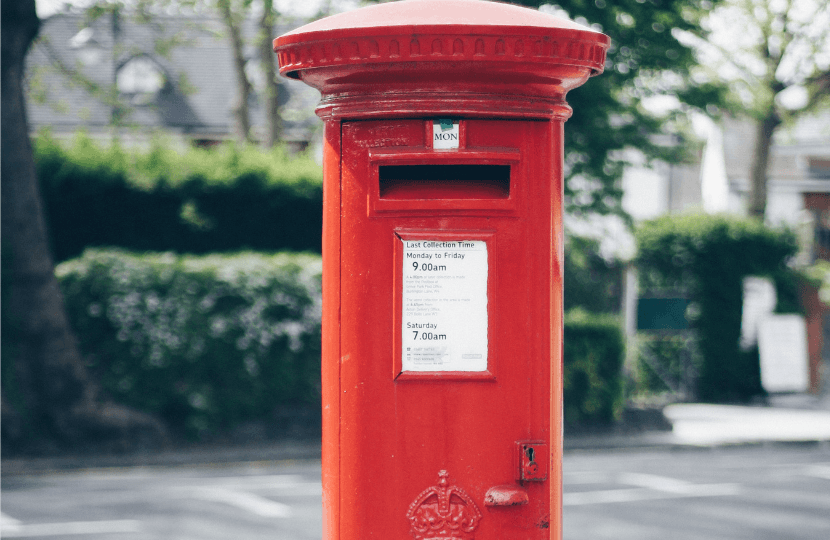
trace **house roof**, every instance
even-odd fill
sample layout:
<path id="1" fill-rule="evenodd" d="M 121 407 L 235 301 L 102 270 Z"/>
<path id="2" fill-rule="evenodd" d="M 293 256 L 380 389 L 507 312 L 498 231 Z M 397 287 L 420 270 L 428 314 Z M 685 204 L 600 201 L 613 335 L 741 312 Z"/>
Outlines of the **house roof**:
<path id="1" fill-rule="evenodd" d="M 92 130 L 109 128 L 118 112 L 107 94 L 120 85 L 119 101 L 127 106 L 125 124 L 148 129 L 159 128 L 198 137 L 224 138 L 233 132 L 232 104 L 237 94 L 232 54 L 220 20 L 201 16 L 157 16 L 150 23 L 139 24 L 129 17 L 123 17 L 115 23 L 110 16 L 101 17 L 87 25 L 83 14 L 61 13 L 45 19 L 42 24 L 39 38 L 27 56 L 28 116 L 32 130 L 47 126 L 57 131 L 73 131 L 80 128 Z M 302 84 L 280 79 L 284 138 L 288 140 L 307 140 L 316 123 L 312 111 L 320 96 L 316 91 Z M 251 120 L 255 130 L 265 125 L 262 101 L 255 94 L 249 103 Z M 249 38 L 257 33 L 253 22 L 247 21 L 242 33 Z M 251 45 L 245 49 L 246 58 L 256 60 L 256 48 Z M 281 26 L 273 31 L 276 36 L 292 26 Z M 152 80 L 163 81 L 154 92 Z"/>

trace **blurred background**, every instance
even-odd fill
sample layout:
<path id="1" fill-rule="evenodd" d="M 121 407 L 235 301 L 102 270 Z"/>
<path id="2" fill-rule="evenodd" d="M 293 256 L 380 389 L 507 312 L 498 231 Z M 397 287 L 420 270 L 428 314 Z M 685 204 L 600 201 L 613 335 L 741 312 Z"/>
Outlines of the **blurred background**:
<path id="1" fill-rule="evenodd" d="M 8 494 L 36 463 L 76 467 L 178 461 L 252 463 L 262 459 L 311 459 L 295 471 L 247 466 L 234 474 L 259 477 L 263 488 L 319 495 L 320 363 L 322 168 L 322 125 L 313 112 L 320 94 L 301 83 L 279 78 L 270 40 L 311 20 L 366 4 L 355 0 L 2 0 L 2 383 L 3 537 L 33 531 L 7 510 Z M 830 5 L 824 0 L 530 0 L 514 2 L 580 22 L 613 38 L 604 73 L 566 96 L 575 113 L 565 126 L 565 438 L 570 449 L 668 448 L 768 441 L 818 442 L 819 456 L 734 456 L 737 461 L 803 462 L 817 483 L 804 506 L 816 510 L 803 538 L 830 531 L 830 456 L 830 177 Z M 626 480 L 607 492 L 635 489 L 694 497 L 693 478 L 667 483 L 666 470 L 700 470 L 693 457 L 685 466 L 629 456 Z M 566 491 L 571 467 L 573 485 L 613 483 L 624 473 L 566 457 Z M 260 508 L 257 520 L 282 516 L 278 494 L 232 503 L 216 486 L 199 490 L 201 500 Z M 603 538 L 605 534 L 588 515 L 565 526 L 571 537 Z M 132 520 L 109 519 L 111 532 L 80 528 L 78 535 L 139 534 Z M 319 523 L 290 528 L 280 538 L 319 538 Z M 315 498 L 301 514 L 314 523 Z M 711 497 L 738 493 L 722 485 Z M 631 529 L 632 537 L 649 538 L 649 530 Z M 652 462 L 666 471 L 639 470 Z M 164 533 L 147 538 L 186 538 Z"/>

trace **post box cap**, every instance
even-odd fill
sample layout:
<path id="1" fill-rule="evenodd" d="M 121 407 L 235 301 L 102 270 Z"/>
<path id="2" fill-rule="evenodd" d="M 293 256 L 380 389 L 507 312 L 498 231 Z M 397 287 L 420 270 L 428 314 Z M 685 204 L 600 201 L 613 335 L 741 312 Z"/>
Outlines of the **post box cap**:
<path id="1" fill-rule="evenodd" d="M 303 70 L 352 65 L 434 63 L 468 61 L 481 64 L 492 63 L 521 63 L 569 65 L 588 69 L 589 76 L 601 73 L 605 62 L 605 52 L 610 42 L 608 36 L 566 19 L 520 6 L 477 0 L 410 0 L 374 5 L 324 18 L 291 31 L 274 40 L 274 50 L 278 53 L 281 75 L 299 79 Z"/>

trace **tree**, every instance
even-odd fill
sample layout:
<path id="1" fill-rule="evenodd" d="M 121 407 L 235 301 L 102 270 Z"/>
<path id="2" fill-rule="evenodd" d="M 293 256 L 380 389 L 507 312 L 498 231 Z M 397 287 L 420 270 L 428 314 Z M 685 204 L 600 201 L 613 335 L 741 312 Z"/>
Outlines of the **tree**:
<path id="1" fill-rule="evenodd" d="M 249 105 L 248 105 L 251 93 L 251 86 L 245 70 L 247 60 L 244 55 L 244 44 L 241 33 L 241 25 L 244 18 L 244 11 L 240 9 L 239 3 L 232 0 L 217 0 L 216 6 L 228 34 L 233 55 L 235 76 L 237 84 L 237 94 L 232 110 L 235 122 L 236 138 L 241 142 L 251 142 Z"/>
<path id="2" fill-rule="evenodd" d="M 66 445 L 78 445 L 83 441 L 117 441 L 127 444 L 138 435 L 159 442 L 166 436 L 163 426 L 153 417 L 107 401 L 88 372 L 74 340 L 64 308 L 50 253 L 28 130 L 22 82 L 26 52 L 37 34 L 39 26 L 34 0 L 2 0 L 2 140 L 0 144 L 0 174 L 2 178 L 2 281 L 3 319 L 2 332 L 3 362 L 2 427 L 4 447 L 23 449 L 39 438 Z"/>
<path id="3" fill-rule="evenodd" d="M 248 78 L 246 66 L 249 60 L 245 58 L 244 22 L 247 18 L 252 17 L 253 0 L 215 0 L 214 6 L 227 30 L 234 60 L 234 67 L 237 83 L 237 96 L 233 111 L 238 141 L 251 142 L 251 124 L 248 104 L 253 91 L 252 85 Z M 281 120 L 278 109 L 279 93 L 275 65 L 276 57 L 272 48 L 272 43 L 277 15 L 272 0 L 263 0 L 257 7 L 261 9 L 257 22 L 257 30 L 254 38 L 263 81 L 261 96 L 263 102 L 265 131 L 261 143 L 266 148 L 273 147 L 281 138 Z M 189 5 L 201 4 L 201 0 L 192 0 Z"/>
<path id="4" fill-rule="evenodd" d="M 679 31 L 695 31 L 701 18 L 718 0 L 560 0 L 553 2 L 542 0 L 512 0 L 516 3 L 555 12 L 560 11 L 574 20 L 608 34 L 612 39 L 604 74 L 568 94 L 567 99 L 574 111 L 565 128 L 566 170 L 566 203 L 570 213 L 624 214 L 621 205 L 621 178 L 628 161 L 625 149 L 639 149 L 648 159 L 683 160 L 689 145 L 684 126 L 689 108 L 721 103 L 723 89 L 708 82 L 697 83 L 688 76 L 697 63 L 690 44 L 678 40 Z M 662 114 L 651 113 L 643 104 L 657 96 L 671 96 L 682 104 L 671 112 Z M 661 143 L 667 133 L 674 133 L 674 144 Z"/>
<path id="5" fill-rule="evenodd" d="M 276 77 L 276 56 L 273 50 L 272 42 L 275 37 L 274 32 L 277 15 L 273 5 L 273 0 L 263 0 L 263 6 L 262 13 L 259 19 L 259 26 L 257 38 L 257 46 L 260 56 L 260 62 L 263 72 L 264 84 L 262 92 L 262 98 L 264 102 L 264 109 L 266 130 L 263 137 L 262 145 L 267 148 L 273 147 L 280 139 L 282 126 L 279 114 L 279 88 Z"/>
<path id="6" fill-rule="evenodd" d="M 699 29 L 689 29 L 685 37 L 699 50 L 700 66 L 694 75 L 701 80 L 715 82 L 722 79 L 728 86 L 727 108 L 755 122 L 755 140 L 749 173 L 750 187 L 748 211 L 751 216 L 763 220 L 767 201 L 767 171 L 774 134 L 779 127 L 830 102 L 830 4 L 824 0 L 728 0 L 706 18 Z"/>

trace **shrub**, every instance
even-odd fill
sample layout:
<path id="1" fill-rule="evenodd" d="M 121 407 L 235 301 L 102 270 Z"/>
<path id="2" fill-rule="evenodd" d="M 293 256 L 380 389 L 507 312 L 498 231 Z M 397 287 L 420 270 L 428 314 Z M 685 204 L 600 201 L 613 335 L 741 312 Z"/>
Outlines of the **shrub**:
<path id="1" fill-rule="evenodd" d="M 748 275 L 770 276 L 777 282 L 790 284 L 779 296 L 792 304 L 793 293 L 785 262 L 797 252 L 796 238 L 791 232 L 771 229 L 756 221 L 724 216 L 688 214 L 665 216 L 642 224 L 635 233 L 638 250 L 636 263 L 641 272 L 643 289 L 665 287 L 686 290 L 698 314 L 692 324 L 697 333 L 701 362 L 697 387 L 700 398 L 709 401 L 745 400 L 762 392 L 757 354 L 742 353 L 739 349 L 742 303 L 742 279 Z"/>
<path id="2" fill-rule="evenodd" d="M 115 246 L 137 251 L 175 251 L 181 253 L 201 253 L 249 249 L 263 251 L 320 251 L 322 223 L 322 170 L 309 156 L 289 157 L 281 147 L 267 152 L 256 148 L 231 144 L 215 149 L 192 149 L 179 153 L 157 140 L 149 150 L 125 150 L 116 143 L 103 148 L 82 135 L 71 145 L 65 146 L 42 134 L 35 141 L 35 157 L 54 256 L 59 261 L 77 256 L 88 247 Z"/>
<path id="3" fill-rule="evenodd" d="M 629 382 L 635 383 L 631 393 L 642 395 L 639 397 L 666 395 L 672 395 L 674 399 L 690 399 L 696 394 L 695 383 L 695 374 L 699 371 L 700 361 L 694 337 L 687 332 L 665 332 L 647 333 L 638 334 L 634 351 L 637 360 L 635 377 Z"/>
<path id="4" fill-rule="evenodd" d="M 102 385 L 117 400 L 162 417 L 174 431 L 193 437 L 224 431 L 244 421 L 267 418 L 278 406 L 305 404 L 319 406 L 320 317 L 321 313 L 320 289 L 321 263 L 318 255 L 245 253 L 199 257 L 168 254 L 137 255 L 117 250 L 87 250 L 82 257 L 59 264 L 56 271 L 65 296 L 67 309 L 81 348 Z"/>
<path id="5" fill-rule="evenodd" d="M 624 350 L 623 340 L 619 319 L 609 315 L 597 315 L 576 309 L 566 313 L 564 324 L 564 417 L 567 425 L 608 425 L 618 419 L 621 411 L 623 396 L 622 369 Z"/>
<path id="6" fill-rule="evenodd" d="M 594 313 L 619 313 L 621 305 L 621 297 L 624 266 L 619 260 L 606 260 L 600 253 L 599 242 L 590 238 L 568 235 L 564 251 L 564 306 L 566 311 L 577 307 Z"/>

